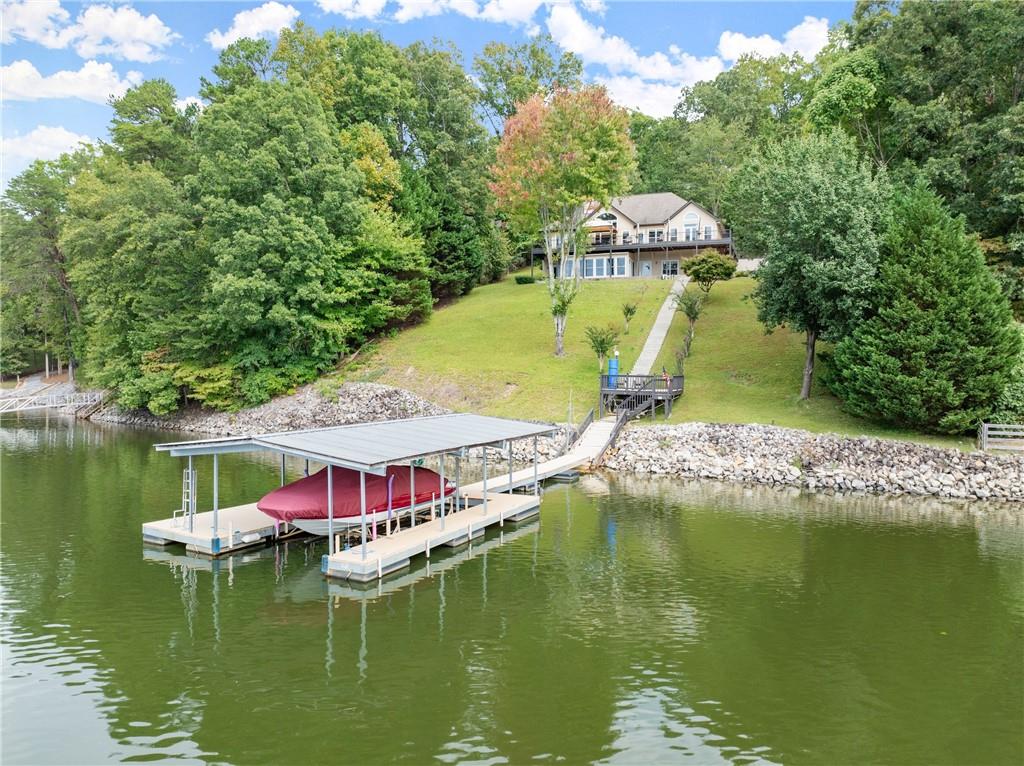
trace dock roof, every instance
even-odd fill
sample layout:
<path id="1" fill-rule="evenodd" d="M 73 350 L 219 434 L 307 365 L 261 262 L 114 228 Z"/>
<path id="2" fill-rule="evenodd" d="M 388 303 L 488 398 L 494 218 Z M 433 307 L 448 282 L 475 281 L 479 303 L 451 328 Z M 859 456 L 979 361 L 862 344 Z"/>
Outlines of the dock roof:
<path id="1" fill-rule="evenodd" d="M 494 444 L 546 434 L 557 430 L 556 426 L 471 414 L 444 415 L 347 425 L 316 429 L 158 444 L 156 450 L 170 452 L 172 456 L 204 455 L 265 450 L 374 473 L 381 472 L 387 465 L 431 455 L 455 452 L 467 448 Z"/>

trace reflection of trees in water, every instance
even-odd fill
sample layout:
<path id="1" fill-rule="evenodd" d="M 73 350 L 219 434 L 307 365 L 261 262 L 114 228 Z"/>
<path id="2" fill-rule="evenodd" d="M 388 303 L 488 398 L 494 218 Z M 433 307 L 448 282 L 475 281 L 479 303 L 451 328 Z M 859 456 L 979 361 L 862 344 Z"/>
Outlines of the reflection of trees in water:
<path id="1" fill-rule="evenodd" d="M 20 637 L 53 636 L 53 655 L 94 669 L 108 727 L 114 738 L 172 752 L 200 750 L 226 761 L 422 760 L 504 756 L 516 764 L 545 753 L 577 763 L 652 752 L 663 758 L 671 745 L 698 751 L 701 762 L 761 747 L 764 758 L 825 760 L 823 753 L 896 761 L 911 731 L 921 758 L 941 761 L 951 732 L 972 728 L 984 736 L 1020 713 L 1006 695 L 1020 690 L 1019 639 L 1014 637 L 1012 574 L 1020 561 L 1011 531 L 964 514 L 901 509 L 891 498 L 825 498 L 767 488 L 601 476 L 547 489 L 539 524 L 490 548 L 487 540 L 424 563 L 363 593 L 323 580 L 317 568 L 323 545 L 298 541 L 216 562 L 141 557 L 138 526 L 154 506 L 171 507 L 180 486 L 177 462 L 152 453 L 149 440 L 118 437 L 46 453 L 46 471 L 61 482 L 7 479 L 33 471 L 39 445 L 4 455 L 4 588 L 17 602 L 8 617 Z M 237 460 L 222 473 L 222 490 L 240 497 L 276 483 L 276 465 Z M 1012 755 L 1006 737 L 990 736 L 988 755 Z"/>

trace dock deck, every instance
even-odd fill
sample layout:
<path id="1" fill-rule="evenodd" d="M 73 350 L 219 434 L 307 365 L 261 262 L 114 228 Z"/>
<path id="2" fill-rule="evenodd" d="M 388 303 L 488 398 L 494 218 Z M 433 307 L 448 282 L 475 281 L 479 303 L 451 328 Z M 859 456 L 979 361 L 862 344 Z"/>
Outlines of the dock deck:
<path id="1" fill-rule="evenodd" d="M 518 522 L 534 517 L 539 513 L 540 497 L 535 495 L 488 492 L 484 504 L 484 493 L 467 489 L 470 507 L 402 530 L 390 536 L 382 536 L 367 542 L 365 546 L 359 545 L 324 556 L 321 570 L 328 577 L 359 582 L 367 582 L 408 567 L 412 558 L 422 554 L 429 558 L 431 550 L 442 545 L 453 547 L 465 544 L 483 535 L 486 528 L 496 524 L 502 526 L 506 522 Z"/>
<path id="2" fill-rule="evenodd" d="M 144 523 L 142 529 L 144 542 L 153 545 L 184 544 L 188 551 L 213 556 L 221 555 L 259 544 L 275 536 L 275 526 L 272 519 L 258 510 L 255 503 L 219 509 L 217 529 L 213 527 L 213 510 L 195 514 L 191 527 L 187 516 L 180 516 Z"/>

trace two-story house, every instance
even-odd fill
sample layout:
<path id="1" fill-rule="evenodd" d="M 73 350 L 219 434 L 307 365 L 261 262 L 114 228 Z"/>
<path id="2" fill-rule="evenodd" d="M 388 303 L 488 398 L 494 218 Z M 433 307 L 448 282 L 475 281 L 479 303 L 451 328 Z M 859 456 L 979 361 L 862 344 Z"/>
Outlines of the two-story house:
<path id="1" fill-rule="evenodd" d="M 584 224 L 587 244 L 586 252 L 578 254 L 577 264 L 583 278 L 650 277 L 673 278 L 680 273 L 680 262 L 705 248 L 712 248 L 732 255 L 731 235 L 708 210 L 695 202 L 685 200 L 670 191 L 626 196 L 613 199 L 608 206 L 596 205 Z M 534 249 L 535 255 L 544 255 L 543 247 Z M 557 246 L 556 238 L 552 237 L 551 245 Z"/>

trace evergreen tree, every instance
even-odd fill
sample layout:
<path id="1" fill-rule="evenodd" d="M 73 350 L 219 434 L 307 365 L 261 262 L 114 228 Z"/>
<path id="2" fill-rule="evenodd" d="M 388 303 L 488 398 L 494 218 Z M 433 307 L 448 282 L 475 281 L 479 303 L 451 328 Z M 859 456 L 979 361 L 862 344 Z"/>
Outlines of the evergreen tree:
<path id="1" fill-rule="evenodd" d="M 949 433 L 965 432 L 987 416 L 1009 381 L 1020 351 L 1021 339 L 1013 327 L 1009 305 L 987 268 L 978 244 L 966 234 L 963 218 L 953 217 L 934 193 L 920 185 L 900 194 L 894 203 L 891 221 L 883 242 L 877 287 L 876 312 L 835 347 L 830 386 L 851 412 L 905 426 Z"/>

